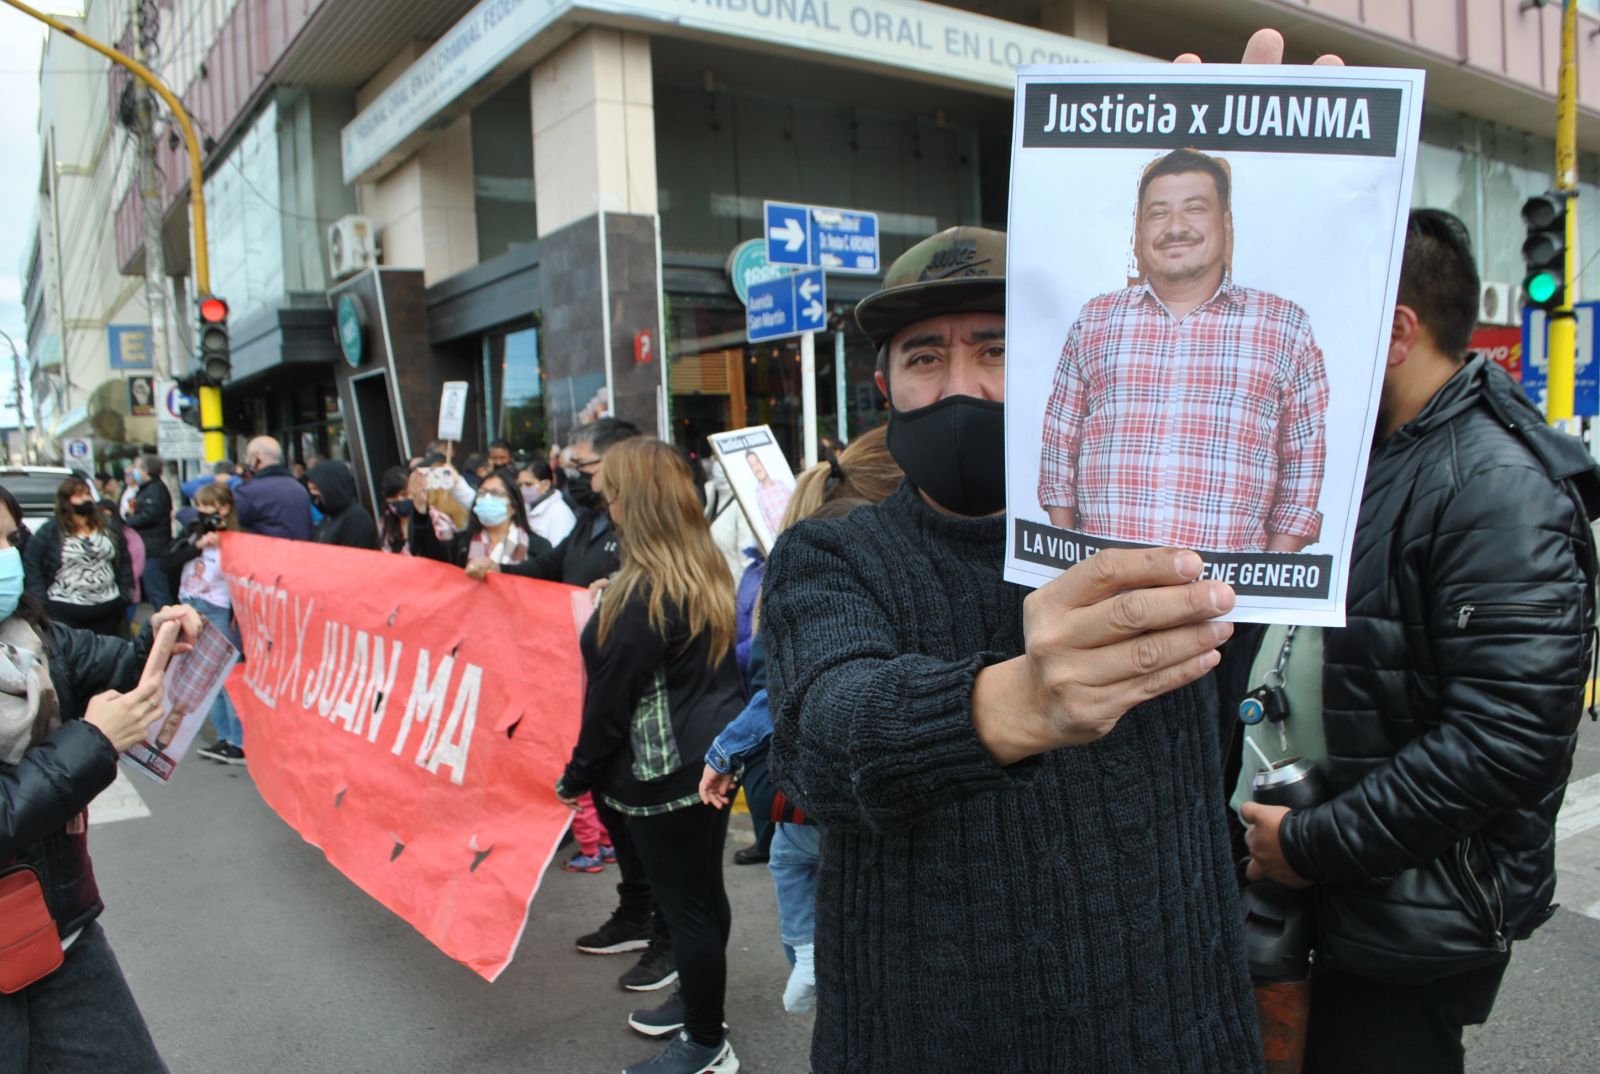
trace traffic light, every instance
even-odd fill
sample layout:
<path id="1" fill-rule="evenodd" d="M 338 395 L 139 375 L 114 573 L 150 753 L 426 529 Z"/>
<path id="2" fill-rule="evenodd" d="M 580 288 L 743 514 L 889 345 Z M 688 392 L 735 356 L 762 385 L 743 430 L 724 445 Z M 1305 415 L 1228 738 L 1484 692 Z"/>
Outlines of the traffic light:
<path id="1" fill-rule="evenodd" d="M 227 380 L 231 372 L 230 347 L 227 319 L 229 310 L 226 301 L 213 295 L 203 295 L 199 302 L 199 367 L 212 386 L 217 386 Z"/>
<path id="2" fill-rule="evenodd" d="M 198 429 L 202 428 L 199 399 L 200 390 L 204 383 L 204 376 L 200 373 L 196 372 L 185 375 L 180 375 L 175 378 L 175 384 L 181 396 L 177 407 L 180 418 L 186 423 Z"/>
<path id="3" fill-rule="evenodd" d="M 1520 212 L 1528 233 L 1521 250 L 1526 268 L 1522 288 L 1526 304 L 1542 310 L 1552 310 L 1565 303 L 1565 278 L 1567 197 L 1564 192 L 1553 191 L 1531 197 L 1525 202 Z"/>

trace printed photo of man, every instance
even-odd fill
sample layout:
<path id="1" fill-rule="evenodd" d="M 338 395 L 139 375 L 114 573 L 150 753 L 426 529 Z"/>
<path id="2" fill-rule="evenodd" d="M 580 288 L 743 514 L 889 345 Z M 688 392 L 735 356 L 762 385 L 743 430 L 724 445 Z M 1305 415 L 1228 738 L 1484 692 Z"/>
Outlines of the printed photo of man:
<path id="1" fill-rule="evenodd" d="M 1038 491 L 1040 504 L 1054 525 L 1109 539 L 1231 552 L 1296 552 L 1317 541 L 1323 521 L 1318 502 L 1323 480 L 1329 391 L 1324 362 L 1304 310 L 1282 297 L 1239 285 L 1232 278 L 1231 174 L 1224 160 L 1182 148 L 1164 155 L 1145 168 L 1138 187 L 1135 242 L 1139 278 L 1122 290 L 1098 296 L 1083 306 L 1063 348 L 1045 412 Z"/>
<path id="2" fill-rule="evenodd" d="M 782 520 L 794 487 L 774 479 L 763 463 L 755 450 L 750 450 L 746 452 L 746 461 L 757 482 L 756 497 L 758 506 L 769 533 L 776 535 L 782 528 Z"/>

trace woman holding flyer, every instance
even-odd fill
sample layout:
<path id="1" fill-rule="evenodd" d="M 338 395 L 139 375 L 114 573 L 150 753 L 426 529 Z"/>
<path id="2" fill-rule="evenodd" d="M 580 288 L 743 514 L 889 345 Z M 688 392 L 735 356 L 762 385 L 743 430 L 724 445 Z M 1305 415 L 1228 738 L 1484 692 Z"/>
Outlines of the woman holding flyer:
<path id="1" fill-rule="evenodd" d="M 166 1070 L 97 918 L 102 907 L 87 849 L 84 808 L 115 779 L 119 753 L 139 742 L 162 714 L 162 670 L 179 630 L 188 640 L 198 637 L 202 622 L 193 610 L 174 606 L 159 611 L 137 641 L 129 642 L 48 622 L 38 602 L 23 594 L 23 573 L 19 553 L 0 537 L 0 862 L 13 862 L 0 870 L 0 1013 L 0 1070 L 68 1069 L 109 1074 L 163 1074 Z M 147 668 L 154 639 L 162 650 Z"/>
<path id="2" fill-rule="evenodd" d="M 733 583 L 725 561 L 712 541 L 688 465 L 671 445 L 636 437 L 608 449 L 594 486 L 605 495 L 622 541 L 621 567 L 605 588 L 580 640 L 588 679 L 580 737 L 556 792 L 572 808 L 584 791 L 593 791 L 625 819 L 670 932 L 680 980 L 682 1029 L 655 1060 L 628 1068 L 629 1074 L 721 1074 L 739 1069 L 723 1025 L 727 943 L 731 915 L 722 875 L 722 855 L 729 813 L 699 800 L 700 761 L 712 740 L 742 708 L 742 688 L 733 650 L 735 633 Z"/>
<path id="3" fill-rule="evenodd" d="M 194 502 L 198 515 L 184 538 L 176 543 L 162 559 L 162 565 L 168 574 L 180 576 L 179 600 L 196 610 L 222 632 L 237 649 L 242 647 L 238 631 L 234 628 L 229 589 L 220 564 L 220 533 L 240 531 L 233 494 L 227 485 L 211 483 L 203 486 L 196 492 Z M 217 743 L 199 748 L 199 754 L 213 760 L 232 765 L 245 764 L 241 725 L 231 701 L 224 690 L 219 692 L 210 712 L 210 720 L 218 735 Z"/>

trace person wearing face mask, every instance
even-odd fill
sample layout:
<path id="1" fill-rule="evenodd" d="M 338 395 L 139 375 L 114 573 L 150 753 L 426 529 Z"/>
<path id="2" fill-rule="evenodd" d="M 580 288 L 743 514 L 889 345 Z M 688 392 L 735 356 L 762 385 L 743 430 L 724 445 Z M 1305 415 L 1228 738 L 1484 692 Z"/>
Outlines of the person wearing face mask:
<path id="1" fill-rule="evenodd" d="M 383 498 L 383 506 L 379 521 L 379 549 L 384 552 L 403 555 L 411 555 L 410 530 L 414 520 L 425 516 L 426 505 L 421 512 L 415 508 L 410 490 L 410 475 L 405 467 L 395 466 L 385 470 L 380 479 L 380 491 Z"/>
<path id="2" fill-rule="evenodd" d="M 245 464 L 249 479 L 235 490 L 236 515 L 242 530 L 257 535 L 309 541 L 313 539 L 310 497 L 306 489 L 284 465 L 282 449 L 277 440 L 268 435 L 252 439 L 246 447 Z"/>
<path id="3" fill-rule="evenodd" d="M 0 1071 L 72 1070 L 92 1074 L 165 1074 L 166 1069 L 98 918 L 103 908 L 86 842 L 86 807 L 116 779 L 119 754 L 144 738 L 163 715 L 160 680 L 140 681 L 153 638 L 167 621 L 176 621 L 187 640 L 197 638 L 201 622 L 194 611 L 180 607 L 160 609 L 136 641 L 105 637 L 49 621 L 39 603 L 24 592 L 24 571 L 19 552 L 0 536 L 0 860 L 31 872 L 31 876 L 12 872 L 9 881 L 26 880 L 42 904 L 46 931 L 53 925 L 55 936 L 28 953 L 8 945 L 0 953 Z M 9 904 L 0 932 L 27 918 Z"/>
<path id="4" fill-rule="evenodd" d="M 855 317 L 880 352 L 876 383 L 890 401 L 887 445 L 906 482 L 880 505 L 787 530 L 771 553 L 763 583 L 762 627 L 774 728 L 769 760 L 779 789 L 822 828 L 814 946 L 818 1009 L 811 1057 L 815 1074 L 969 1072 L 1003 1061 L 1023 1070 L 1138 1072 L 1179 1068 L 1245 1074 L 1263 1065 L 1223 805 L 1211 670 L 1232 627 L 1213 621 L 1234 603 L 1228 585 L 1201 580 L 1201 557 L 1179 548 L 1105 551 L 1030 594 L 1001 580 L 1005 545 L 1005 234 L 959 226 L 917 243 L 889 267 L 883 288 L 860 302 Z"/>
<path id="5" fill-rule="evenodd" d="M 413 524 L 410 528 L 412 553 L 465 568 L 475 563 L 492 563 L 498 568 L 515 566 L 550 551 L 550 544 L 531 530 L 514 472 L 508 468 L 492 472 L 480 482 L 466 529 L 456 533 L 446 518 L 434 512 L 430 524 Z M 413 523 L 428 517 L 426 501 L 420 498 L 413 501 Z"/>
<path id="6" fill-rule="evenodd" d="M 211 482 L 198 489 L 193 499 L 198 516 L 163 559 L 166 571 L 179 577 L 179 599 L 199 613 L 225 634 L 236 649 L 243 650 L 240 636 L 232 617 L 230 592 L 221 567 L 221 532 L 239 532 L 234 495 L 225 484 Z M 241 724 L 226 691 L 221 691 L 208 714 L 218 737 L 216 743 L 199 748 L 198 753 L 212 760 L 234 765 L 245 764 Z"/>
<path id="7" fill-rule="evenodd" d="M 517 480 L 527 513 L 530 528 L 553 546 L 559 545 L 572 531 L 576 523 L 576 515 L 554 486 L 554 469 L 546 459 L 536 458 L 517 474 Z"/>
<path id="8" fill-rule="evenodd" d="M 136 472 L 139 485 L 131 506 L 125 517 L 126 527 L 137 533 L 144 546 L 146 566 L 141 578 L 144 598 L 156 609 L 172 603 L 170 581 L 160 566 L 160 559 L 172 542 L 173 496 L 162 480 L 164 464 L 158 456 L 146 455 L 140 458 Z"/>
<path id="9" fill-rule="evenodd" d="M 124 530 L 100 508 L 94 491 L 85 480 L 75 477 L 63 480 L 56 494 L 54 515 L 28 543 L 25 555 L 28 592 L 45 607 L 51 617 L 68 625 L 108 636 L 121 636 L 125 630 L 127 609 L 134 596 L 134 575 Z"/>
<path id="10" fill-rule="evenodd" d="M 378 549 L 378 529 L 372 515 L 358 500 L 354 473 L 345 461 L 332 459 L 319 461 L 309 469 L 307 483 L 312 502 L 324 516 L 314 537 L 318 543 L 372 550 Z"/>

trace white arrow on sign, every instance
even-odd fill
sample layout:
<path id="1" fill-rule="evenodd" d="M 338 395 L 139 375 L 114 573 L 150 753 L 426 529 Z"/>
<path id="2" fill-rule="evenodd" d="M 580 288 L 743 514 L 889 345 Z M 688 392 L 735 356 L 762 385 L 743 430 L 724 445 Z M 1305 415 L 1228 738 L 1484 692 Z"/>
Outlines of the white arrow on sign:
<path id="1" fill-rule="evenodd" d="M 809 321 L 820 322 L 824 312 L 824 308 L 820 302 L 812 300 L 809 305 L 803 308 L 800 312 L 804 314 Z"/>
<path id="2" fill-rule="evenodd" d="M 810 302 L 822 289 L 820 285 L 814 279 L 808 277 L 801 282 L 799 286 L 801 297 Z"/>
<path id="3" fill-rule="evenodd" d="M 769 229 L 772 240 L 784 242 L 785 251 L 792 252 L 799 250 L 806 240 L 807 234 L 805 229 L 795 217 L 788 217 L 782 227 L 774 227 Z"/>

